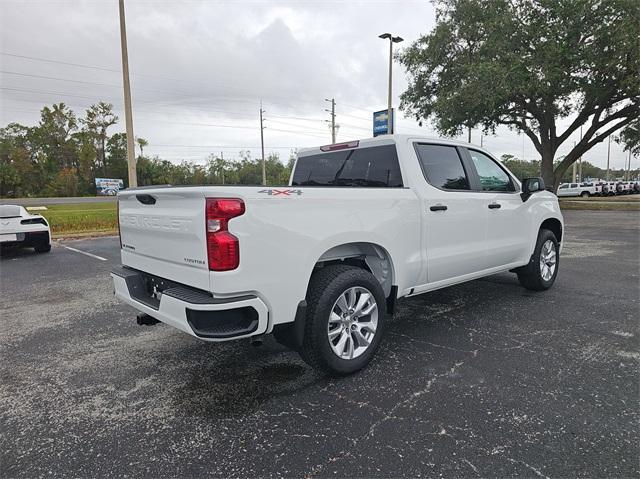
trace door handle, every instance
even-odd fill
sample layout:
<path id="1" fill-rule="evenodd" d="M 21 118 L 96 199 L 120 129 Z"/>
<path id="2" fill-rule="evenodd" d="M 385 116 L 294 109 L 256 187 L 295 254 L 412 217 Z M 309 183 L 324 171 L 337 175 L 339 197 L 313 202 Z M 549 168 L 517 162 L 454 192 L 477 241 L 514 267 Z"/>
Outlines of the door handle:
<path id="1" fill-rule="evenodd" d="M 498 203 L 492 203 L 488 205 L 489 210 L 490 209 L 497 209 L 501 208 L 501 205 Z"/>
<path id="2" fill-rule="evenodd" d="M 143 204 L 148 205 L 154 205 L 156 202 L 156 198 L 148 194 L 138 194 L 137 196 L 136 194 L 136 199 Z"/>
<path id="3" fill-rule="evenodd" d="M 433 205 L 435 206 L 430 206 L 430 210 L 433 211 L 445 211 L 447 210 L 447 206 L 445 205 Z"/>

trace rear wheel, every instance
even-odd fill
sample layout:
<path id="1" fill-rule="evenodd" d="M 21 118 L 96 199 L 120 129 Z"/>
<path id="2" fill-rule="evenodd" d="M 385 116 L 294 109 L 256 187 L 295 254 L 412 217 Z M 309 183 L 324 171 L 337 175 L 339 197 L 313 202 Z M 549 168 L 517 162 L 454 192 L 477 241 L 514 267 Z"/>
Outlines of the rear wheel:
<path id="1" fill-rule="evenodd" d="M 51 244 L 47 243 L 45 244 L 41 244 L 34 247 L 35 251 L 38 253 L 45 253 L 50 251 L 51 249 Z"/>
<path id="2" fill-rule="evenodd" d="M 303 344 L 300 354 L 307 363 L 321 372 L 334 375 L 346 375 L 358 371 L 367 365 L 373 357 L 379 345 L 383 332 L 385 321 L 385 297 L 381 286 L 372 274 L 363 269 L 345 265 L 329 265 L 318 270 L 312 277 L 307 295 L 307 312 Z"/>
<path id="3" fill-rule="evenodd" d="M 582 192 L 580 196 L 584 198 L 588 198 L 590 195 L 591 194 L 587 191 L 583 191 L 585 192 Z"/>
<path id="4" fill-rule="evenodd" d="M 539 232 L 534 252 L 528 265 L 521 268 L 517 271 L 518 278 L 521 285 L 528 289 L 536 291 L 541 291 L 549 289 L 555 281 L 558 272 L 559 260 L 559 255 L 558 242 L 553 232 L 542 228 Z"/>

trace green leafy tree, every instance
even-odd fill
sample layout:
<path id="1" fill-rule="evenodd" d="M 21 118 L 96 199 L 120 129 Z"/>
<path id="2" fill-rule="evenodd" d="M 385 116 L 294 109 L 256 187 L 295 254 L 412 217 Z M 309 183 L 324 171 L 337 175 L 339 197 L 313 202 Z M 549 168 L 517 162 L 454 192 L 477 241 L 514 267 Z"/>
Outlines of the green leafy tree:
<path id="1" fill-rule="evenodd" d="M 123 179 L 126 185 L 128 182 L 128 173 L 127 150 L 127 140 L 126 133 L 116 133 L 109 137 L 106 144 L 107 156 L 107 176 L 110 178 L 116 178 Z"/>
<path id="2" fill-rule="evenodd" d="M 640 116 L 640 20 L 640 2 L 633 0 L 437 0 L 437 24 L 432 31 L 415 42 L 398 57 L 409 73 L 409 87 L 402 95 L 402 108 L 419 119 L 435 118 L 435 127 L 445 135 L 458 135 L 467 127 L 481 125 L 485 132 L 494 132 L 497 127 L 503 125 L 526 134 L 540 155 L 542 176 L 547 184 L 557 187 L 568 167 L 592 147 Z M 554 166 L 557 150 L 583 125 L 583 137 L 568 154 Z M 561 131 L 561 120 L 569 125 Z"/>
<path id="3" fill-rule="evenodd" d="M 540 161 L 529 161 L 521 160 L 512 155 L 504 154 L 501 158 L 502 163 L 520 179 L 528 178 L 537 176 L 540 171 Z"/>
<path id="4" fill-rule="evenodd" d="M 55 175 L 60 169 L 77 167 L 77 155 L 76 146 L 73 141 L 73 134 L 77 131 L 78 123 L 75 113 L 63 103 L 57 103 L 50 107 L 46 106 L 41 110 L 41 117 L 38 126 L 33 129 L 34 138 L 37 144 L 35 146 L 37 150 L 43 153 L 46 160 L 46 169 L 49 174 Z"/>
<path id="5" fill-rule="evenodd" d="M 0 196 L 13 196 L 17 186 L 20 182 L 20 177 L 14 165 L 4 161 L 0 160 Z"/>
<path id="6" fill-rule="evenodd" d="M 4 176 L 3 194 L 10 194 L 14 196 L 31 196 L 39 192 L 44 186 L 45 182 L 44 167 L 45 162 L 43 153 L 36 153 L 34 129 L 20 125 L 16 123 L 11 123 L 4 128 L 0 129 L 0 165 L 4 165 Z M 13 176 L 14 171 L 17 177 Z"/>
<path id="7" fill-rule="evenodd" d="M 233 183 L 232 172 L 232 166 L 229 161 L 214 155 L 210 155 L 207 160 L 207 181 L 211 184 L 221 184 L 221 185 Z"/>
<path id="8" fill-rule="evenodd" d="M 101 101 L 97 104 L 93 105 L 86 110 L 85 118 L 81 120 L 87 131 L 95 141 L 97 154 L 97 163 L 102 168 L 103 176 L 107 176 L 106 144 L 108 137 L 107 132 L 108 128 L 116 124 L 119 118 L 113 112 L 113 105 Z"/>
<path id="9" fill-rule="evenodd" d="M 79 184 L 77 172 L 74 168 L 62 168 L 57 174 L 51 183 L 47 187 L 45 190 L 45 196 L 57 196 L 61 197 L 78 196 L 78 184 Z"/>
<path id="10" fill-rule="evenodd" d="M 624 151 L 628 151 L 635 157 L 640 156 L 640 118 L 638 118 L 631 123 L 623 130 L 621 132 L 617 140 L 618 142 L 623 144 Z"/>

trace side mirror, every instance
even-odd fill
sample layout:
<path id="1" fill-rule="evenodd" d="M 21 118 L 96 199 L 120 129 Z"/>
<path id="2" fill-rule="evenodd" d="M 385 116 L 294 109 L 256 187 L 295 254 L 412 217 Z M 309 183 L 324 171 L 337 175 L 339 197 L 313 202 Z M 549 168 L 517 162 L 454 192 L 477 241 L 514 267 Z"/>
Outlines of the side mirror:
<path id="1" fill-rule="evenodd" d="M 522 190 L 521 197 L 523 201 L 527 201 L 527 200 L 532 194 L 536 192 L 545 190 L 545 186 L 543 178 L 538 177 L 534 178 L 527 178 L 523 179 L 522 184 Z"/>

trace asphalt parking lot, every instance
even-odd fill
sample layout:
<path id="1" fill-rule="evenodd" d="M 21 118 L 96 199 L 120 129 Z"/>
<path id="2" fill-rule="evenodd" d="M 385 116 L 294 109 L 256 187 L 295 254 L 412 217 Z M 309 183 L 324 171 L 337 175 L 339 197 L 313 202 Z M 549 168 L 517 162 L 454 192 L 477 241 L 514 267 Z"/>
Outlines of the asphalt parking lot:
<path id="1" fill-rule="evenodd" d="M 50 254 L 38 255 L 26 250 L 0 259 L 0 477 L 72 476 L 365 477 L 429 476 L 464 477 L 636 477 L 640 474 L 640 358 L 639 329 L 640 216 L 634 212 L 567 211 L 567 233 L 558 280 L 550 292 L 534 293 L 521 288 L 513 274 L 503 274 L 402 301 L 375 360 L 367 369 L 351 377 L 333 380 L 319 376 L 292 353 L 271 340 L 257 348 L 244 341 L 208 345 L 166 326 L 137 327 L 132 309 L 115 301 L 108 272 L 119 261 L 118 238 L 58 242 Z"/>

